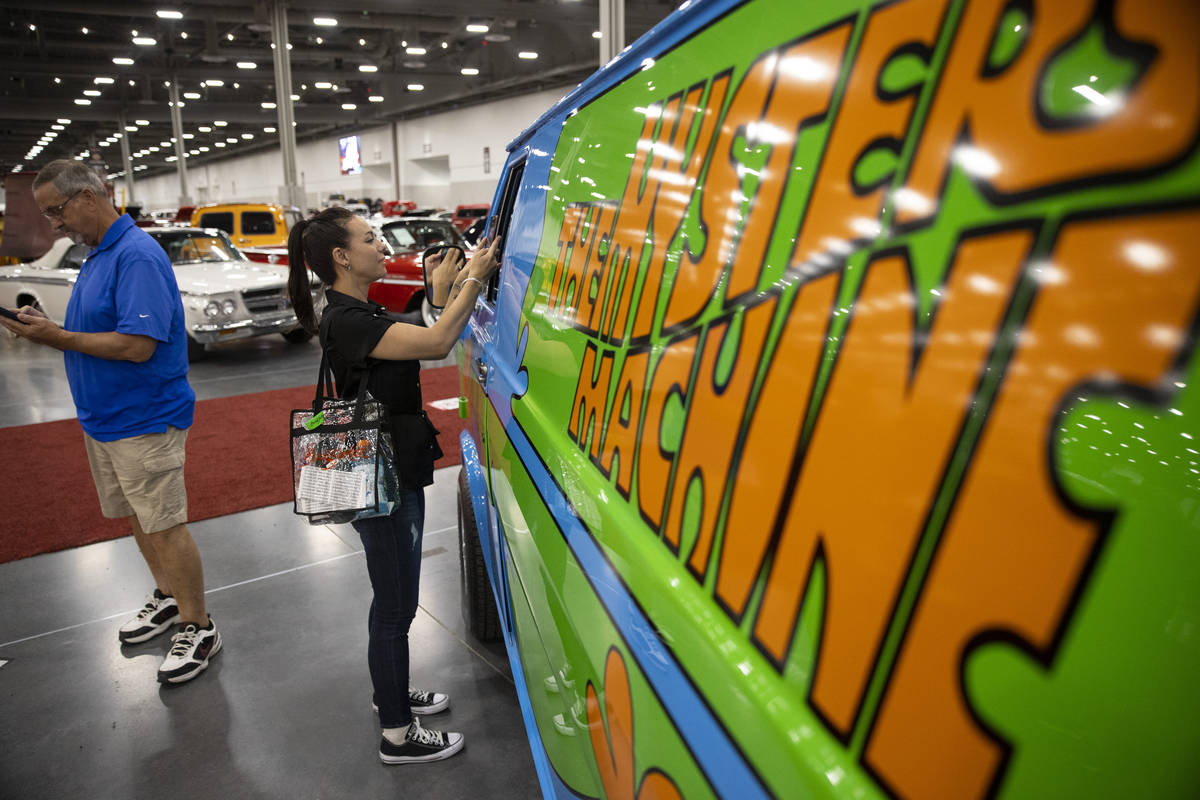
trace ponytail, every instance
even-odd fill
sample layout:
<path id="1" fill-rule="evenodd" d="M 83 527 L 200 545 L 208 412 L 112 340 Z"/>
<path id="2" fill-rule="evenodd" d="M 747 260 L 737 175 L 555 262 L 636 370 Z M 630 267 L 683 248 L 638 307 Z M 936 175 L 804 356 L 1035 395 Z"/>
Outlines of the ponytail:
<path id="1" fill-rule="evenodd" d="M 336 272 L 332 256 L 334 247 L 349 247 L 349 235 L 345 228 L 346 221 L 354 217 L 354 213 L 343 207 L 334 207 L 325 210 L 311 219 L 299 221 L 289 233 L 288 244 L 289 272 L 288 289 L 293 308 L 299 322 L 304 329 L 315 335 L 318 331 L 311 293 L 313 289 L 308 274 L 310 269 L 327 287 L 333 284 Z"/>

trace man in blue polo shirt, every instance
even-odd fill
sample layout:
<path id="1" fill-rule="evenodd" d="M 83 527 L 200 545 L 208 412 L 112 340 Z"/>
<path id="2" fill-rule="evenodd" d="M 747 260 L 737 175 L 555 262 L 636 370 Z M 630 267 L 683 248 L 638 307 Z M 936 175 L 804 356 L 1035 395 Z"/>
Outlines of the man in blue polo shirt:
<path id="1" fill-rule="evenodd" d="M 82 265 L 70 298 L 62 328 L 29 305 L 19 310 L 19 323 L 0 321 L 19 336 L 63 350 L 67 375 L 104 517 L 127 518 L 140 550 L 157 585 L 143 609 L 118 630 L 121 644 L 143 642 L 179 623 L 169 651 L 157 674 L 161 683 L 182 683 L 200 674 L 221 647 L 221 638 L 205 608 L 202 565 L 198 549 L 186 526 L 187 504 L 183 473 L 187 430 L 193 422 L 195 395 L 187 380 L 187 342 L 182 301 L 171 264 L 163 249 L 128 216 L 117 214 L 97 173 L 77 161 L 57 160 L 43 167 L 34 182 L 34 198 L 55 231 L 95 248 Z"/>

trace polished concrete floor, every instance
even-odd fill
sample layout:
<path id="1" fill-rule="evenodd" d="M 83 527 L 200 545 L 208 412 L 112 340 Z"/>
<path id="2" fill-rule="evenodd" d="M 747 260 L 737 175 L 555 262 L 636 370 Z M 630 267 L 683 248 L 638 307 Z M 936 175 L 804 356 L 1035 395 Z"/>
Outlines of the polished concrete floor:
<path id="1" fill-rule="evenodd" d="M 443 763 L 386 767 L 377 760 L 378 731 L 365 656 L 370 591 L 358 538 L 350 526 L 311 526 L 284 504 L 190 524 L 204 561 L 208 606 L 226 643 L 206 674 L 185 685 L 161 689 L 154 676 L 169 637 L 121 648 L 115 631 L 154 587 L 130 537 L 0 565 L 0 800 L 51 798 L 197 798 L 227 800 L 282 798 L 528 798 L 540 794 L 506 656 L 500 643 L 480 643 L 465 631 L 461 616 L 454 494 L 458 467 L 439 470 L 428 493 L 420 608 L 410 634 L 413 685 L 451 694 L 451 710 L 425 719 L 426 726 L 463 732 L 465 751 Z M 315 344 L 288 345 L 276 336 L 224 345 L 193 366 L 190 379 L 200 399 L 312 384 L 320 354 Z M 0 428 L 74 416 L 59 354 L 0 334 Z M 64 502 L 97 502 L 89 484 Z M 0 536 L 20 536 L 20 521 L 2 520 Z"/>

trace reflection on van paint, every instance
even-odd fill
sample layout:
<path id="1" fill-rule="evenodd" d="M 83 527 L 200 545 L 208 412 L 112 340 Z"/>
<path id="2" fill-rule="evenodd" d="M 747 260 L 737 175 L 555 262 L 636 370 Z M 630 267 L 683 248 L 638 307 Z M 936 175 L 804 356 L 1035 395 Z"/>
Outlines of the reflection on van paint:
<path id="1" fill-rule="evenodd" d="M 526 165 L 491 341 L 521 343 L 495 352 L 486 397 L 472 401 L 510 500 L 496 510 L 506 536 L 518 521 L 530 538 L 510 551 L 513 575 L 538 573 L 541 599 L 518 580 L 507 583 L 521 648 L 538 646 L 551 677 L 526 671 L 524 692 L 539 693 L 554 674 L 564 726 L 585 703 L 588 737 L 566 735 L 539 714 L 536 728 L 556 785 L 582 796 L 1156 796 L 1199 788 L 1195 628 L 1200 619 L 1200 401 L 1196 333 L 1200 312 L 1199 9 L 1191 2 L 904 1 L 878 4 L 761 2 L 694 5 L 655 32 L 666 53 L 645 42 L 550 114 L 512 153 Z"/>

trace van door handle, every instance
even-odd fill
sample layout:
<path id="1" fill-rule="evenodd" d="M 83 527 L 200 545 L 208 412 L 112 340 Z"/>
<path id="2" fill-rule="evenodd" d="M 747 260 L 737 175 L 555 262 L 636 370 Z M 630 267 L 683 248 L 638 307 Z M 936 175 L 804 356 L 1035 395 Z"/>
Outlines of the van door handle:
<path id="1" fill-rule="evenodd" d="M 480 358 L 473 359 L 473 364 L 475 371 L 475 375 L 480 384 L 485 383 L 488 373 L 488 365 Z"/>

